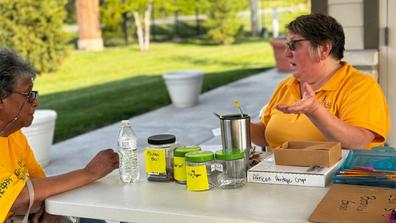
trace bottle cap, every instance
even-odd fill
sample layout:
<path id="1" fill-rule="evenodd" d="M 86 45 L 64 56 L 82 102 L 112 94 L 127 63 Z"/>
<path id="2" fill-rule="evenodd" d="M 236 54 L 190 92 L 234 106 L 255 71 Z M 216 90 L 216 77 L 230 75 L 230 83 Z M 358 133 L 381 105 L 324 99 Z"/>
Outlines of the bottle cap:
<path id="1" fill-rule="evenodd" d="M 148 143 L 152 145 L 160 145 L 174 143 L 176 141 L 176 137 L 174 135 L 168 134 L 161 134 L 157 135 L 154 135 L 149 137 L 148 139 Z"/>
<path id="2" fill-rule="evenodd" d="M 245 152 L 243 151 L 238 152 L 229 154 L 226 154 L 222 151 L 224 150 L 218 150 L 220 151 L 216 151 L 215 156 L 216 159 L 219 160 L 236 160 L 241 159 L 245 157 Z"/>
<path id="3" fill-rule="evenodd" d="M 175 148 L 174 152 L 174 156 L 177 157 L 185 157 L 185 154 L 190 152 L 199 151 L 201 150 L 201 148 L 197 146 L 182 146 Z"/>
<path id="4" fill-rule="evenodd" d="M 209 151 L 197 151 L 193 152 L 190 152 L 186 154 L 185 153 L 186 161 L 196 163 L 198 163 L 210 161 L 214 159 L 214 155 L 213 152 Z"/>
<path id="5" fill-rule="evenodd" d="M 129 120 L 122 120 L 121 123 L 123 126 L 128 125 L 130 124 Z"/>

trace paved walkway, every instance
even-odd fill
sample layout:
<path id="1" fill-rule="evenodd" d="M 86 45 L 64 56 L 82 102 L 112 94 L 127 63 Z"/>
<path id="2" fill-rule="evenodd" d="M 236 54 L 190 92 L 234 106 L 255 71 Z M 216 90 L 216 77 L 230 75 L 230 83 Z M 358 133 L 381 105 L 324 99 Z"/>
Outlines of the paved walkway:
<path id="1" fill-rule="evenodd" d="M 220 137 L 213 134 L 212 130 L 220 127 L 218 118 L 213 115 L 213 111 L 222 114 L 228 114 L 239 113 L 233 102 L 233 98 L 239 100 L 243 111 L 251 115 L 253 121 L 256 121 L 261 107 L 267 103 L 275 88 L 278 82 L 287 75 L 283 73 L 279 73 L 274 69 L 243 79 L 210 91 L 201 95 L 200 100 L 198 105 L 190 108 L 177 108 L 171 105 L 134 117 L 130 119 L 133 128 L 138 138 L 138 148 L 140 152 L 147 146 L 147 140 L 148 136 L 156 134 L 166 133 L 175 134 L 178 144 L 187 145 L 221 145 Z M 48 175 L 58 174 L 84 167 L 87 162 L 102 148 L 112 148 L 116 149 L 117 136 L 120 128 L 120 121 L 115 124 L 101 128 L 53 145 L 51 152 L 51 160 L 49 164 L 45 169 Z"/>

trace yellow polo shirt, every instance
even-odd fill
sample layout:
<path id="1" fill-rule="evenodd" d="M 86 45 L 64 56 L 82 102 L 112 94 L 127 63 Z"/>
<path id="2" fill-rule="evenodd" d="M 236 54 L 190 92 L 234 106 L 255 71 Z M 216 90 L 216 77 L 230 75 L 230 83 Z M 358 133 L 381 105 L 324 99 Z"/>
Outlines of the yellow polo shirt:
<path id="1" fill-rule="evenodd" d="M 317 99 L 329 112 L 337 117 L 344 122 L 354 126 L 361 127 L 372 131 L 379 135 L 368 147 L 382 146 L 390 130 L 390 120 L 388 106 L 380 86 L 373 78 L 361 72 L 344 62 L 343 66 L 333 75 L 323 87 L 315 92 Z M 265 137 L 270 147 L 274 148 L 287 141 L 300 140 L 325 141 L 325 138 L 317 127 L 303 114 L 286 114 L 276 109 L 276 105 L 280 103 L 290 105 L 301 100 L 300 84 L 297 79 L 291 76 L 281 82 L 278 86 L 266 108 L 261 120 L 266 126 L 265 133 Z"/>
<path id="2" fill-rule="evenodd" d="M 25 180 L 29 177 L 33 178 L 44 177 L 45 174 L 42 168 L 37 162 L 31 149 L 25 137 L 20 130 L 19 130 L 6 137 L 0 137 L 0 188 L 0 222 L 4 222 L 12 213 L 9 213 L 12 205 L 25 185 Z"/>

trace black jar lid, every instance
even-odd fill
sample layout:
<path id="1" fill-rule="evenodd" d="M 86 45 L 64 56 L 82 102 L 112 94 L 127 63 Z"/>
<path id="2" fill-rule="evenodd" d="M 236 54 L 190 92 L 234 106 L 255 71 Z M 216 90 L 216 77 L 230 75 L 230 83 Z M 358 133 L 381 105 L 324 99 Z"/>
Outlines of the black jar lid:
<path id="1" fill-rule="evenodd" d="M 173 135 L 169 134 L 158 134 L 160 135 L 155 135 L 148 137 L 148 143 L 152 145 L 159 145 L 166 144 L 175 143 L 176 139 L 177 138 Z"/>

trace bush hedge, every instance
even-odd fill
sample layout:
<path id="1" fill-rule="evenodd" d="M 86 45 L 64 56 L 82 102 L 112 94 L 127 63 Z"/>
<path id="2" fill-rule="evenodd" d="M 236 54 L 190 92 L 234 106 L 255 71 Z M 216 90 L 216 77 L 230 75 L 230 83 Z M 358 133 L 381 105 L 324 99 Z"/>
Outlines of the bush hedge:
<path id="1" fill-rule="evenodd" d="M 10 48 L 14 50 L 31 63 L 38 72 L 50 72 L 57 69 L 66 55 L 66 41 L 63 32 L 63 25 L 66 14 L 65 7 L 67 0 L 48 0 L 44 1 L 20 0 L 2 0 L 0 10 L 0 47 Z"/>

